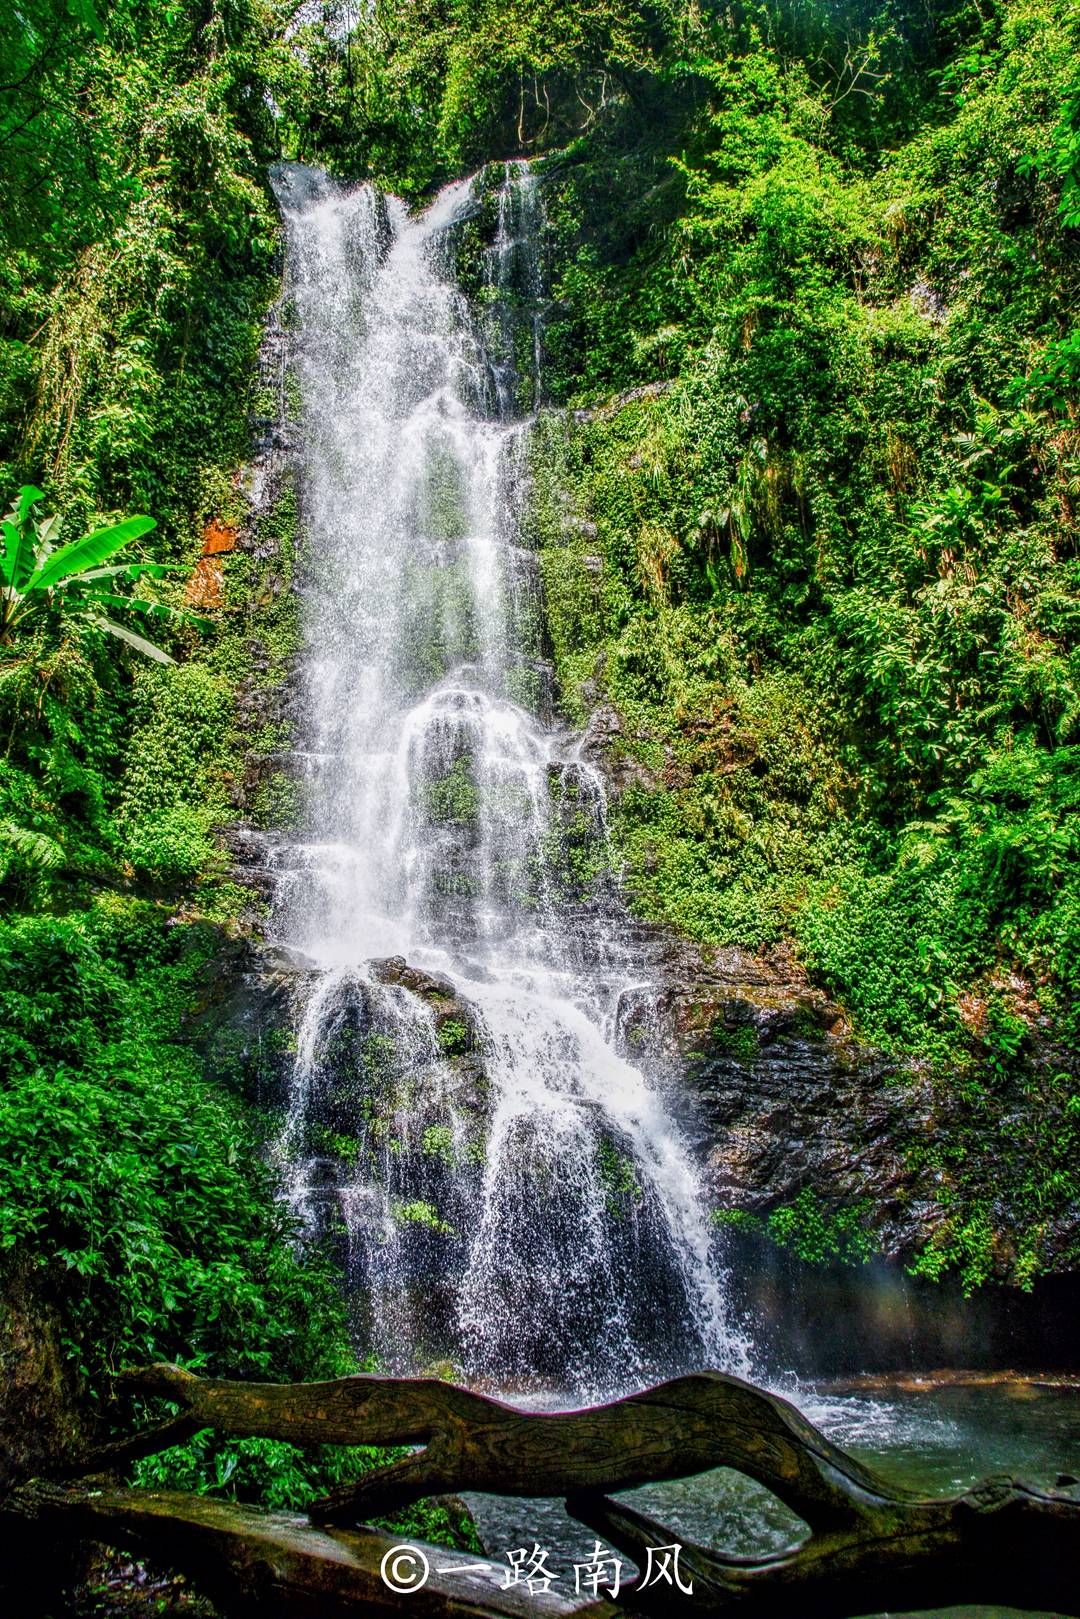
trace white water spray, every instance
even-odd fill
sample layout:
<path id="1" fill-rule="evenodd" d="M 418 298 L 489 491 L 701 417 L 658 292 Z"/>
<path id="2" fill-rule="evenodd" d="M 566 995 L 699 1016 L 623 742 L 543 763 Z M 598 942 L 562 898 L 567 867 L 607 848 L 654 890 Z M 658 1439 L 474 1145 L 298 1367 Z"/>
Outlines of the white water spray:
<path id="1" fill-rule="evenodd" d="M 303 515 L 309 566 L 303 703 L 309 796 L 306 829 L 286 859 L 277 917 L 286 940 L 317 963 L 299 1034 L 291 1103 L 280 1145 L 296 1204 L 310 1211 L 330 1201 L 344 1218 L 359 1323 L 387 1364 L 405 1370 L 441 1350 L 472 1380 L 546 1382 L 594 1398 L 694 1364 L 747 1371 L 747 1345 L 725 1315 L 723 1280 L 690 1152 L 663 1096 L 617 1047 L 619 999 L 648 978 L 611 880 L 603 781 L 576 756 L 577 738 L 540 720 L 543 675 L 537 559 L 521 542 L 530 419 L 540 384 L 539 192 L 527 165 L 508 164 L 498 184 L 456 183 L 420 217 L 364 186 L 344 193 L 316 172 L 288 166 L 276 181 L 289 238 L 289 281 L 303 409 Z M 476 310 L 459 289 L 454 264 L 465 234 L 482 259 Z M 410 989 L 405 963 L 427 975 L 427 997 Z M 471 1033 L 444 1008 L 467 1006 Z"/>

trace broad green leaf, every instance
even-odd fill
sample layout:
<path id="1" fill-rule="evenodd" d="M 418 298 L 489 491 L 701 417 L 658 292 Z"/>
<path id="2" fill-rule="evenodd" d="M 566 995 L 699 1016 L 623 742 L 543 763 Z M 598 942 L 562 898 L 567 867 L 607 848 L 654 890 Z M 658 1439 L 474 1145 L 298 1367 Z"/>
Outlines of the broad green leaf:
<path id="1" fill-rule="evenodd" d="M 205 631 L 213 626 L 210 621 L 188 612 L 163 603 L 151 602 L 142 598 L 121 596 L 101 590 L 92 589 L 72 595 L 69 599 L 77 606 L 80 599 L 87 602 L 99 602 L 110 607 L 136 611 L 164 622 L 193 626 Z"/>
<path id="2" fill-rule="evenodd" d="M 17 499 L 17 520 L 20 525 L 25 523 L 31 508 L 35 503 L 45 498 L 43 492 L 34 485 L 21 486 Z"/>
<path id="3" fill-rule="evenodd" d="M 52 588 L 66 582 L 73 576 L 86 569 L 92 568 L 105 562 L 123 547 L 155 528 L 156 520 L 145 516 L 134 516 L 114 525 L 101 529 L 59 548 L 42 568 L 38 569 L 27 582 L 27 590 Z"/>
<path id="4" fill-rule="evenodd" d="M 87 603 L 122 609 L 131 609 L 154 616 L 165 616 L 152 611 L 157 605 L 140 598 L 122 596 L 100 589 L 89 590 L 69 593 L 67 597 L 61 600 L 61 605 L 70 602 L 78 612 Z"/>
<path id="5" fill-rule="evenodd" d="M 134 581 L 145 575 L 154 578 L 162 577 L 168 572 L 190 572 L 188 564 L 133 563 L 88 570 L 80 573 L 77 579 L 71 582 L 81 584 L 112 577 L 126 577 Z"/>
<path id="6" fill-rule="evenodd" d="M 38 558 L 39 564 L 48 555 L 57 543 L 63 520 L 59 514 L 51 514 L 36 525 Z"/>
<path id="7" fill-rule="evenodd" d="M 174 664 L 175 660 L 160 648 L 124 626 L 104 617 L 95 616 L 90 620 L 96 627 L 123 641 L 153 660 L 168 665 Z"/>
<path id="8" fill-rule="evenodd" d="M 17 569 L 19 553 L 22 541 L 22 530 L 12 521 L 4 518 L 1 529 L 3 544 L 0 553 L 0 572 L 5 586 L 12 587 Z"/>
<path id="9" fill-rule="evenodd" d="M 67 0 L 67 9 L 70 16 L 77 22 L 87 27 L 97 39 L 103 38 L 103 26 L 92 0 Z"/>
<path id="10" fill-rule="evenodd" d="M 4 584 L 15 591 L 22 592 L 38 561 L 37 535 L 29 521 L 21 522 L 4 519 L 2 524 L 3 538 L 2 560 L 0 567 Z"/>

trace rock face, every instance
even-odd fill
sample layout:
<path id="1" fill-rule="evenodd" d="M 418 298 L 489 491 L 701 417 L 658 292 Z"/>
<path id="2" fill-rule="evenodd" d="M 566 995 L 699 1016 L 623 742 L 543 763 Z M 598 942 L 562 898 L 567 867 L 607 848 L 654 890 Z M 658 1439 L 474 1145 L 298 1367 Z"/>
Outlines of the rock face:
<path id="1" fill-rule="evenodd" d="M 905 1148 L 935 1126 L 935 1105 L 929 1082 L 916 1067 L 896 1063 L 851 1038 L 839 1008 L 810 984 L 789 955 L 780 951 L 765 959 L 733 948 L 709 956 L 684 942 L 672 942 L 663 955 L 665 986 L 658 997 L 631 996 L 623 1008 L 622 1027 L 628 1050 L 657 1073 L 674 1071 L 687 1099 L 685 1119 L 706 1165 L 706 1183 L 719 1208 L 765 1214 L 792 1203 L 809 1187 L 826 1211 L 866 1205 L 866 1219 L 877 1250 L 892 1258 L 906 1257 L 927 1240 L 942 1214 L 932 1186 L 920 1184 Z"/>
<path id="2" fill-rule="evenodd" d="M 877 1250 L 889 1258 L 906 1259 L 925 1243 L 942 1217 L 937 1185 L 921 1183 L 907 1149 L 940 1122 L 929 1080 L 916 1068 L 893 1061 L 852 1039 L 835 1004 L 811 985 L 784 953 L 766 959 L 730 949 L 710 959 L 682 941 L 662 941 L 662 992 L 627 994 L 620 1011 L 620 1032 L 626 1053 L 668 1088 L 705 1166 L 705 1186 L 718 1208 L 762 1215 L 791 1204 L 809 1187 L 826 1211 L 865 1206 L 867 1227 Z M 214 1073 L 264 1107 L 285 1105 L 294 1061 L 297 1018 L 315 968 L 299 951 L 225 940 L 187 1022 L 187 1035 Z M 482 1123 L 489 1101 L 470 1008 L 451 983 L 393 956 L 370 964 L 376 982 L 400 986 L 431 1006 L 451 1060 L 453 1082 L 447 1100 Z"/>
<path id="3" fill-rule="evenodd" d="M 852 1038 L 838 1009 L 781 950 L 766 958 L 733 949 L 710 956 L 688 943 L 656 934 L 662 990 L 629 992 L 619 1009 L 620 1038 L 627 1055 L 666 1087 L 705 1167 L 705 1187 L 718 1209 L 764 1215 L 792 1204 L 809 1187 L 825 1212 L 859 1208 L 875 1249 L 890 1259 L 906 1260 L 927 1242 L 942 1217 L 939 1184 L 913 1168 L 910 1148 L 940 1126 L 942 1104 L 919 1067 L 893 1061 Z M 284 1107 L 294 1063 L 297 1020 L 316 967 L 297 950 L 225 939 L 187 1021 L 187 1035 L 213 1073 L 262 1106 Z M 431 1006 L 453 1073 L 446 1101 L 482 1124 L 490 1103 L 471 1010 L 450 981 L 417 968 L 399 956 L 370 963 L 375 981 L 405 989 Z M 327 1116 L 326 1123 L 340 1130 L 348 1121 Z"/>
<path id="4" fill-rule="evenodd" d="M 50 1469 L 61 1457 L 78 1452 L 86 1442 L 88 1430 L 72 1371 L 62 1351 L 60 1319 L 40 1281 L 23 1270 L 12 1269 L 0 1276 L 0 1498 L 19 1480 Z"/>
<path id="5" fill-rule="evenodd" d="M 650 791 L 657 783 L 643 765 L 629 754 L 623 745 L 624 733 L 621 717 L 613 705 L 604 702 L 594 710 L 582 738 L 580 753 L 583 759 L 601 770 L 610 788 L 618 794 L 635 785 Z"/>
<path id="6" fill-rule="evenodd" d="M 208 1071 L 261 1106 L 280 1108 L 286 1105 L 295 1062 L 297 1028 L 313 982 L 323 971 L 300 951 L 281 944 L 262 944 L 255 940 L 223 938 L 221 948 L 208 964 L 199 996 L 185 1022 L 185 1037 L 203 1059 Z M 449 1072 L 449 1099 L 455 1107 L 485 1115 L 488 1103 L 472 1009 L 450 981 L 417 968 L 398 956 L 369 961 L 368 970 L 377 984 L 398 986 L 426 1003 L 432 1010 L 442 1058 Z M 347 1024 L 357 1024 L 354 1034 L 362 1039 L 370 1019 L 361 989 Z M 345 1129 L 347 1118 L 322 1121 Z M 353 1076 L 360 1086 L 362 1075 Z"/>
<path id="7" fill-rule="evenodd" d="M 299 977 L 312 969 L 298 953 L 279 947 L 261 948 L 248 939 L 222 938 L 221 946 L 203 972 L 200 990 L 185 1019 L 184 1034 L 214 1078 L 263 1107 L 282 1107 L 286 1104 L 294 1058 L 294 1009 Z"/>

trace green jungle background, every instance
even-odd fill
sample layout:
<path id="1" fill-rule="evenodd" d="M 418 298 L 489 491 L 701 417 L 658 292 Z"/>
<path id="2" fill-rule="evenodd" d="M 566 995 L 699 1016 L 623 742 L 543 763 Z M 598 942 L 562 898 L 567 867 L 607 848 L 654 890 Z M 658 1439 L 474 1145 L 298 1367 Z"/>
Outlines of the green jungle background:
<path id="1" fill-rule="evenodd" d="M 159 1358 L 235 1375 L 316 1376 L 352 1365 L 338 1288 L 327 1259 L 295 1247 L 259 1152 L 260 1114 L 203 1067 L 181 1031 L 214 952 L 253 923 L 214 834 L 233 817 L 283 825 L 295 808 L 283 782 L 244 797 L 244 756 L 288 743 L 274 726 L 243 735 L 235 703 L 241 678 L 280 683 L 297 648 L 295 494 L 287 489 L 270 516 L 276 583 L 251 549 L 228 558 L 224 601 L 199 624 L 177 615 L 208 524 L 244 520 L 238 477 L 261 410 L 253 363 L 282 260 L 267 166 L 283 155 L 377 182 L 413 200 L 491 160 L 528 154 L 545 180 L 550 287 L 545 382 L 551 406 L 534 438 L 531 534 L 541 553 L 551 647 L 568 718 L 612 703 L 639 780 L 619 799 L 613 824 L 635 909 L 710 945 L 789 946 L 863 1039 L 907 1056 L 962 1098 L 961 1126 L 926 1147 L 944 1171 L 941 1234 L 913 1263 L 925 1275 L 1029 1285 L 1045 1266 L 1045 1233 L 1076 1217 L 1080 1006 L 1080 8 L 1066 0 L 772 0 L 745 4 L 544 0 L 378 0 L 367 21 L 330 4 L 317 22 L 274 0 L 26 0 L 0 12 L 0 505 L 30 484 L 42 493 L 25 523 L 60 513 L 67 541 L 138 512 L 157 520 L 124 559 L 183 566 L 141 577 L 142 621 L 167 666 L 47 597 L 0 636 L 0 1246 L 6 1275 L 32 1275 L 58 1307 L 66 1352 L 91 1400 L 120 1365 Z M 144 1475 L 287 1502 L 371 1455 L 322 1460 L 270 1443 L 203 1440 L 144 1467 Z"/>

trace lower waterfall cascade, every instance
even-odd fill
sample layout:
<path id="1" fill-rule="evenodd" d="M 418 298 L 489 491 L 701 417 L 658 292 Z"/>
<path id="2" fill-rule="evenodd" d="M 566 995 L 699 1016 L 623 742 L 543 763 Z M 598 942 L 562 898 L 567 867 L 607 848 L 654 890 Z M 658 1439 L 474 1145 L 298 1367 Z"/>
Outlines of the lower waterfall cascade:
<path id="1" fill-rule="evenodd" d="M 346 189 L 302 165 L 278 165 L 274 180 L 287 230 L 286 292 L 300 396 L 302 509 L 308 568 L 298 763 L 304 776 L 304 827 L 278 851 L 273 932 L 307 962 L 287 1113 L 276 1148 L 293 1204 L 309 1223 L 339 1232 L 358 1334 L 388 1371 L 449 1362 L 464 1379 L 501 1388 L 546 1386 L 597 1399 L 697 1365 L 749 1372 L 749 1340 L 726 1306 L 724 1267 L 686 1136 L 662 1080 L 636 1067 L 623 1013 L 650 991 L 649 937 L 624 911 L 608 839 L 604 780 L 554 714 L 543 642 L 538 560 L 523 531 L 529 484 L 529 432 L 542 391 L 541 184 L 526 162 L 513 162 L 449 186 L 418 216 L 366 185 Z M 456 268 L 463 238 L 480 242 L 479 297 L 465 297 Z"/>

